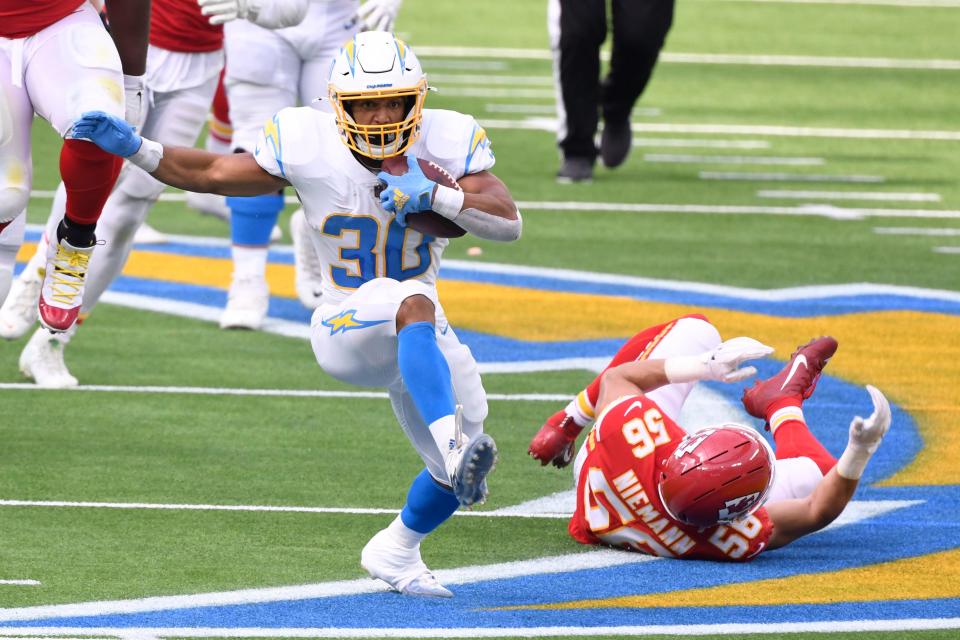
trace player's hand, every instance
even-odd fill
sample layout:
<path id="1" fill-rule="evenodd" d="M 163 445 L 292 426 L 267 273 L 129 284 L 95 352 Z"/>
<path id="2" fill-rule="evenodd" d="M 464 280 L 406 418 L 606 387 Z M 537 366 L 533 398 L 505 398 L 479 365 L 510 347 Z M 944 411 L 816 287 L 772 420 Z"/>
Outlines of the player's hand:
<path id="1" fill-rule="evenodd" d="M 368 0 L 360 6 L 357 15 L 363 26 L 363 30 L 368 30 L 391 31 L 395 20 L 400 8 L 401 0 Z"/>
<path id="2" fill-rule="evenodd" d="M 133 125 L 137 129 L 142 128 L 146 115 L 148 99 L 148 92 L 144 76 L 134 76 L 124 74 L 125 116 L 125 120 Z"/>
<path id="3" fill-rule="evenodd" d="M 872 454 L 876 451 L 880 442 L 889 429 L 891 422 L 891 413 L 888 401 L 879 389 L 867 384 L 866 388 L 872 399 L 874 410 L 872 414 L 866 419 L 860 416 L 854 417 L 851 423 L 849 433 L 849 446 Z"/>
<path id="4" fill-rule="evenodd" d="M 558 425 L 548 423 L 543 425 L 531 441 L 528 450 L 528 454 L 541 462 L 542 466 L 551 463 L 558 468 L 562 468 L 568 465 L 574 457 L 574 449 L 576 438 L 583 429 L 568 417 Z"/>
<path id="5" fill-rule="evenodd" d="M 220 25 L 238 19 L 242 19 L 246 17 L 247 13 L 247 0 L 196 0 L 201 9 L 201 14 L 208 18 L 208 22 L 212 25 Z"/>
<path id="6" fill-rule="evenodd" d="M 398 176 L 382 171 L 376 176 L 386 185 L 379 195 L 382 207 L 387 211 L 395 214 L 397 223 L 401 226 L 406 226 L 406 215 L 431 210 L 433 196 L 438 184 L 425 176 L 416 158 L 412 156 L 406 156 L 408 170 L 402 175 Z"/>
<path id="7" fill-rule="evenodd" d="M 707 379 L 720 381 L 729 383 L 741 381 L 756 374 L 757 370 L 752 366 L 740 367 L 744 362 L 762 358 L 773 353 L 775 349 L 748 337 L 738 337 L 726 341 L 701 356 L 701 362 L 705 365 L 708 375 Z"/>
<path id="8" fill-rule="evenodd" d="M 107 152 L 124 157 L 129 157 L 139 150 L 143 140 L 129 123 L 117 117 L 101 111 L 84 112 L 81 117 L 74 122 L 66 137 L 71 138 L 89 140 Z"/>

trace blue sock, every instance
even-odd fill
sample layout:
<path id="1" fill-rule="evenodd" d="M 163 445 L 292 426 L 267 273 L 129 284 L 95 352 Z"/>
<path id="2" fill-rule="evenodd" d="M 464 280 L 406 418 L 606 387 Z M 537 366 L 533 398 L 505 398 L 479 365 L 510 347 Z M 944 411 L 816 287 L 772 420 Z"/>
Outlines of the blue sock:
<path id="1" fill-rule="evenodd" d="M 269 244 L 271 231 L 276 224 L 280 213 L 284 207 L 284 198 L 279 193 L 249 197 L 226 197 L 226 202 L 231 211 L 231 235 L 232 243 L 236 245 L 259 246 L 265 246 Z"/>
<path id="2" fill-rule="evenodd" d="M 442 487 L 433 479 L 428 470 L 424 469 L 414 480 L 408 492 L 407 501 L 402 510 L 400 516 L 404 525 L 410 529 L 422 534 L 430 533 L 451 516 L 458 508 L 460 503 L 451 491 Z"/>
<path id="3" fill-rule="evenodd" d="M 429 426 L 442 417 L 455 414 L 455 408 L 450 369 L 436 342 L 435 327 L 429 322 L 424 321 L 409 324 L 398 332 L 398 360 L 400 372 L 404 383 L 425 423 Z"/>

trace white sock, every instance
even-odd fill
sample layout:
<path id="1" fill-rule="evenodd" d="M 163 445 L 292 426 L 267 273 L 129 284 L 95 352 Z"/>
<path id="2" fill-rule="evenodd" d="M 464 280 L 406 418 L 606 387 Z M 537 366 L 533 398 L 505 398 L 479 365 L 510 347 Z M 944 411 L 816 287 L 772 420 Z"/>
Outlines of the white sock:
<path id="1" fill-rule="evenodd" d="M 426 534 L 415 531 L 409 528 L 402 522 L 402 519 L 399 514 L 391 523 L 387 529 L 396 541 L 402 546 L 409 549 L 417 548 L 422 540 L 426 537 Z"/>
<path id="2" fill-rule="evenodd" d="M 265 277 L 268 253 L 267 247 L 249 247 L 236 245 L 232 245 L 231 250 L 233 262 L 234 276 L 234 280 L 253 278 L 257 278 L 261 279 Z"/>
<path id="3" fill-rule="evenodd" d="M 440 452 L 444 457 L 456 447 L 455 437 L 456 437 L 455 415 L 451 414 L 440 418 L 430 424 L 428 428 Z"/>
<path id="4" fill-rule="evenodd" d="M 565 409 L 566 414 L 571 416 L 576 424 L 581 427 L 585 427 L 591 424 L 594 419 L 594 408 L 590 405 L 585 391 L 582 391 L 572 399 Z"/>

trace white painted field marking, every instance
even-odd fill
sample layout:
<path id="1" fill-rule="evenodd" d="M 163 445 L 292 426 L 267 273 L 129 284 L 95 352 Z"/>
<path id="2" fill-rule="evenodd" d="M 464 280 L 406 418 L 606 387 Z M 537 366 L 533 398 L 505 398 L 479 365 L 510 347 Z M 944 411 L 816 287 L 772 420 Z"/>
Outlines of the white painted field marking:
<path id="1" fill-rule="evenodd" d="M 29 579 L 0 579 L 0 585 L 17 586 L 37 586 L 42 585 L 40 581 Z"/>
<path id="2" fill-rule="evenodd" d="M 960 70 L 960 60 L 869 57 L 808 56 L 790 55 L 754 55 L 665 52 L 660 55 L 659 60 L 666 63 L 778 66 L 798 66 L 821 67 L 947 70 Z M 552 60 L 551 52 L 545 49 L 427 46 L 420 45 L 417 53 L 421 57 L 475 58 Z M 603 59 L 609 60 L 609 52 L 601 52 Z M 429 63 L 424 66 L 429 68 Z"/>
<path id="3" fill-rule="evenodd" d="M 786 157 L 764 156 L 719 156 L 684 154 L 645 154 L 643 159 L 647 162 L 658 163 L 682 163 L 715 164 L 769 165 L 804 166 L 819 166 L 825 164 L 825 159 L 817 157 Z"/>
<path id="4" fill-rule="evenodd" d="M 838 219 L 860 219 L 868 217 L 895 217 L 929 219 L 960 219 L 960 210 L 916 209 L 874 208 L 842 208 L 824 204 L 820 205 L 807 204 L 798 206 L 709 205 L 691 204 L 584 202 L 531 202 L 521 201 L 516 204 L 522 210 L 574 211 L 641 213 L 675 213 L 729 215 L 750 214 L 792 216 L 821 216 Z"/>
<path id="5" fill-rule="evenodd" d="M 553 87 L 553 79 L 547 75 L 517 75 L 495 74 L 458 74 L 430 73 L 430 83 L 440 85 L 444 83 L 474 86 L 502 85 L 515 86 L 534 86 Z"/>
<path id="6" fill-rule="evenodd" d="M 954 255 L 960 254 L 960 247 L 954 246 L 940 246 L 932 248 L 935 253 Z"/>
<path id="7" fill-rule="evenodd" d="M 801 199 L 850 200 L 923 202 L 940 202 L 943 198 L 937 193 L 883 192 L 851 191 L 823 191 L 801 190 L 759 190 L 756 195 L 760 198 Z"/>
<path id="8" fill-rule="evenodd" d="M 906 235 L 929 236 L 945 236 L 947 237 L 960 236 L 960 229 L 956 228 L 939 228 L 917 227 L 874 227 L 872 232 L 882 235 Z"/>
<path id="9" fill-rule="evenodd" d="M 138 640 L 143 637 L 178 638 L 465 638 L 555 637 L 559 636 L 640 637 L 667 635 L 759 635 L 793 633 L 825 633 L 888 631 L 916 631 L 960 628 L 960 618 L 906 618 L 901 619 L 811 622 L 743 623 L 683 625 L 510 627 L 398 628 L 376 627 L 367 628 L 345 627 L 310 628 L 292 627 L 288 628 L 268 627 L 246 628 L 180 627 L 157 628 L 151 627 L 105 627 L 89 628 L 67 627 L 42 627 L 4 628 L 3 633 L 12 636 L 76 636 L 79 632 Z"/>
<path id="10" fill-rule="evenodd" d="M 959 8 L 960 4 L 957 0 L 725 0 L 731 2 L 774 3 L 808 4 L 851 5 L 892 6 L 912 8 Z"/>
<path id="11" fill-rule="evenodd" d="M 801 174 L 777 172 L 773 173 L 767 172 L 731 172 L 701 171 L 698 175 L 700 179 L 709 180 L 734 181 L 788 182 L 847 183 L 885 183 L 885 178 L 881 176 L 860 175 Z"/>
<path id="12" fill-rule="evenodd" d="M 34 620 L 95 615 L 128 614 L 202 607 L 289 601 L 390 591 L 386 584 L 369 578 L 292 586 L 124 600 L 0 609 L 0 621 Z M 605 549 L 522 561 L 464 567 L 456 569 L 438 570 L 433 572 L 440 581 L 449 585 L 470 583 L 488 580 L 550 574 L 642 563 L 660 560 L 654 557 Z M 21 635 L 7 628 L 0 628 L 0 634 Z M 91 635 L 116 635 L 89 629 Z M 35 628 L 30 635 L 51 635 Z M 165 632 L 147 635 L 166 636 Z"/>
<path id="13" fill-rule="evenodd" d="M 667 138 L 633 138 L 632 145 L 636 147 L 675 147 L 737 149 L 768 149 L 772 146 L 769 141 L 755 140 L 721 140 L 699 139 Z"/>
<path id="14" fill-rule="evenodd" d="M 952 130 L 868 129 L 831 127 L 808 127 L 773 125 L 694 124 L 681 124 L 646 122 L 640 123 L 634 122 L 631 126 L 632 132 L 735 135 L 855 139 L 906 140 L 960 141 L 960 131 Z M 551 132 L 557 132 L 557 121 L 553 118 L 531 118 L 520 120 L 494 119 L 483 118 L 480 123 L 488 129 L 529 130 L 541 130 Z"/>
<path id="15" fill-rule="evenodd" d="M 388 393 L 378 392 L 335 390 L 256 389 L 196 387 L 157 386 L 81 385 L 70 389 L 76 391 L 122 393 L 178 394 L 189 395 L 224 395 L 229 396 L 325 398 L 388 399 Z M 570 400 L 571 394 L 495 394 L 487 394 L 487 399 L 495 401 L 548 402 L 564 402 Z M 38 386 L 26 383 L 0 383 L 0 390 L 37 390 Z"/>

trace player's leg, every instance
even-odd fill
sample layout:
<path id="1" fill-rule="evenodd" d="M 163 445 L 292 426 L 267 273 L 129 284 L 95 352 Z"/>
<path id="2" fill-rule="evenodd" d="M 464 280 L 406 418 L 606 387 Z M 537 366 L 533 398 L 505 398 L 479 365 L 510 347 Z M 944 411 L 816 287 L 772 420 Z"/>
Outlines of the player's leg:
<path id="1" fill-rule="evenodd" d="M 836 464 L 836 460 L 813 435 L 805 421 L 802 408 L 803 401 L 811 396 L 823 369 L 836 350 L 838 344 L 832 337 L 817 338 L 798 349 L 779 373 L 769 379 L 757 382 L 743 394 L 743 402 L 747 412 L 756 417 L 764 419 L 773 433 L 777 463 L 775 482 L 768 501 L 808 496 L 823 476 Z"/>
<path id="2" fill-rule="evenodd" d="M 605 166 L 612 168 L 621 165 L 626 159 L 632 144 L 630 118 L 633 107 L 648 83 L 673 19 L 674 0 L 613 0 L 611 8 L 612 12 L 613 38 L 609 71 L 601 86 L 601 107 L 604 123 L 601 139 L 601 158 Z"/>
<path id="3" fill-rule="evenodd" d="M 604 371 L 625 362 L 654 358 L 663 358 L 704 353 L 720 343 L 719 333 L 703 315 L 691 315 L 645 329 L 628 340 L 615 355 Z M 595 419 L 595 407 L 599 397 L 602 372 L 588 386 L 573 398 L 566 407 L 551 416 L 531 443 L 529 453 L 544 464 L 551 462 L 561 467 L 569 463 L 573 453 L 572 444 L 578 434 Z M 683 404 L 695 383 L 665 385 L 647 394 L 673 419 L 677 419 Z"/>
<path id="4" fill-rule="evenodd" d="M 0 233 L 6 245 L 22 242 L 23 234 L 22 226 L 32 184 L 31 134 L 34 112 L 24 82 L 22 65 L 13 66 L 14 61 L 23 59 L 23 40 L 9 40 L 0 38 L 0 124 L 0 143 Z M 25 311 L 17 306 L 20 277 L 12 285 L 9 295 L 5 295 L 0 311 L 0 336 L 9 339 L 20 337 L 30 326 L 20 330 L 18 325 L 23 323 L 8 320 L 27 314 L 29 323 L 36 322 L 36 297 L 32 297 L 32 308 Z M 34 269 L 34 279 L 40 281 L 43 276 Z"/>
<path id="5" fill-rule="evenodd" d="M 0 229 L 0 303 L 4 302 L 11 287 L 16 257 L 23 242 L 26 216 L 24 211 Z"/>
<path id="6" fill-rule="evenodd" d="M 124 116 L 123 83 L 120 60 L 112 40 L 103 28 L 99 17 L 91 7 L 84 5 L 74 13 L 29 39 L 24 51 L 25 69 L 24 80 L 36 112 L 49 121 L 61 136 L 66 136 L 75 120 L 84 112 L 98 110 L 120 117 Z M 47 263 L 39 307 L 41 323 L 56 331 L 64 331 L 74 324 L 79 313 L 89 261 L 95 242 L 95 228 L 105 202 L 119 173 L 122 159 L 105 152 L 89 141 L 66 139 L 60 153 L 60 173 L 67 191 L 66 214 L 48 248 Z"/>
<path id="7" fill-rule="evenodd" d="M 600 63 L 600 48 L 606 36 L 607 28 L 605 0 L 551 0 L 548 4 L 548 28 L 553 56 L 554 77 L 557 93 L 558 125 L 558 144 L 564 161 L 557 175 L 558 182 L 580 182 L 592 179 L 593 167 L 597 153 L 594 140 L 598 122 Z"/>
<path id="8" fill-rule="evenodd" d="M 264 123 L 281 109 L 296 105 L 301 60 L 289 43 L 275 33 L 244 21 L 234 21 L 225 26 L 226 53 L 228 61 L 225 82 L 234 131 L 233 142 L 235 151 L 254 151 L 257 136 Z M 266 316 L 269 304 L 269 289 L 266 279 L 266 265 L 271 234 L 284 205 L 283 192 L 251 197 L 229 197 L 233 270 L 227 304 L 220 321 L 221 328 L 258 329 Z"/>

